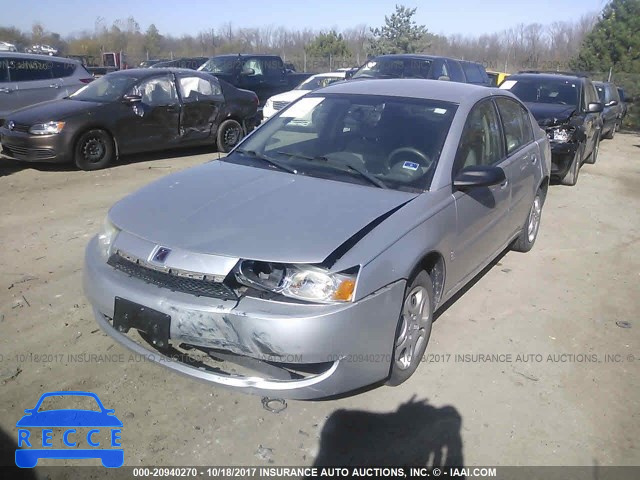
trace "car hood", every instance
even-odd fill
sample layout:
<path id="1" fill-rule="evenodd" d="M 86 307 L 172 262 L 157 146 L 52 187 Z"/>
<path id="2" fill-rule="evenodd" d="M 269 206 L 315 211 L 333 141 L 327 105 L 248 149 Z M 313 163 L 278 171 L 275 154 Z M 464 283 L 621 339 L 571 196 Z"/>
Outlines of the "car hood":
<path id="1" fill-rule="evenodd" d="M 270 97 L 270 100 L 275 101 L 283 101 L 292 102 L 305 95 L 311 91 L 309 90 L 292 90 Z"/>
<path id="2" fill-rule="evenodd" d="M 576 110 L 575 106 L 568 105 L 541 103 L 537 103 L 527 102 L 526 105 L 534 116 L 540 126 L 544 127 L 566 122 Z"/>
<path id="3" fill-rule="evenodd" d="M 110 415 L 100 412 L 85 410 L 70 409 L 66 410 L 53 410 L 41 412 L 23 416 L 17 423 L 16 427 L 122 427 L 122 422 L 114 415 Z"/>
<path id="4" fill-rule="evenodd" d="M 125 231 L 160 245 L 201 253 L 284 263 L 321 263 L 339 246 L 379 217 L 413 199 L 417 194 L 298 175 L 268 169 L 238 165 L 222 161 L 215 161 L 162 178 L 130 195 L 113 206 L 110 212 L 111 222 Z"/>
<path id="5" fill-rule="evenodd" d="M 68 99 L 60 99 L 46 102 L 24 108 L 16 111 L 8 116 L 8 120 L 12 120 L 20 124 L 31 125 L 35 123 L 63 120 L 76 114 L 86 112 L 104 104 L 100 103 Z"/>

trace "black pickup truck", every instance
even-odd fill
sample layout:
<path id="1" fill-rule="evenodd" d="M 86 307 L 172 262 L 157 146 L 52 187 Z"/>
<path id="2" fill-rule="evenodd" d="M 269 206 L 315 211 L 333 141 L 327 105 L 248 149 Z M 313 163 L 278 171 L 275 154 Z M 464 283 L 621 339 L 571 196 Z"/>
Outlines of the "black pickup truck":
<path id="1" fill-rule="evenodd" d="M 292 89 L 314 73 L 298 73 L 286 68 L 282 58 L 276 55 L 256 54 L 227 54 L 212 57 L 197 70 L 207 72 L 239 88 L 255 92 L 259 99 L 260 110 L 269 97 Z"/>

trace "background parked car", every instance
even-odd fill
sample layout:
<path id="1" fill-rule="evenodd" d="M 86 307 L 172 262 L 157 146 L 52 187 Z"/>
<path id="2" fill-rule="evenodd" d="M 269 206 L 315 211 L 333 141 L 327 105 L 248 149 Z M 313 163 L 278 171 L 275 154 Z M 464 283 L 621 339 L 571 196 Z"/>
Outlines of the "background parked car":
<path id="1" fill-rule="evenodd" d="M 0 52 L 17 52 L 17 49 L 15 45 L 8 42 L 0 41 Z"/>
<path id="2" fill-rule="evenodd" d="M 169 59 L 152 59 L 143 61 L 139 64 L 139 68 L 149 68 L 157 63 L 169 61 Z"/>
<path id="3" fill-rule="evenodd" d="M 491 87 L 492 86 L 497 87 L 510 75 L 509 73 L 492 71 L 487 70 L 487 74 L 490 80 Z"/>
<path id="4" fill-rule="evenodd" d="M 592 82 L 588 77 L 572 73 L 527 71 L 512 75 L 501 84 L 500 88 L 509 90 L 521 99 L 527 106 L 538 122 L 539 126 L 545 130 L 551 142 L 552 158 L 552 175 L 566 185 L 572 186 L 576 184 L 581 166 L 584 162 L 592 164 L 596 162 L 602 128 L 602 105 Z"/>
<path id="5" fill-rule="evenodd" d="M 304 81 L 293 90 L 279 94 L 269 98 L 265 104 L 263 111 L 263 117 L 267 119 L 286 106 L 309 92 L 317 89 L 325 87 L 334 82 L 344 80 L 346 72 L 338 71 L 334 72 L 319 74 L 315 75 Z"/>
<path id="6" fill-rule="evenodd" d="M 9 113 L 18 109 L 51 100 L 63 98 L 73 93 L 86 84 L 94 80 L 93 76 L 76 60 L 65 58 L 20 53 L 0 52 L 0 121 L 6 118 Z"/>
<path id="7" fill-rule="evenodd" d="M 54 47 L 48 45 L 42 44 L 36 44 L 26 49 L 26 53 L 40 54 L 53 56 L 58 54 L 58 50 Z"/>
<path id="8" fill-rule="evenodd" d="M 367 62 L 354 73 L 351 78 L 356 79 L 375 78 L 379 79 L 386 78 L 420 78 L 425 79 L 448 80 L 456 82 L 469 83 L 490 86 L 490 80 L 483 65 L 478 63 L 443 57 L 415 54 L 393 54 L 375 57 Z"/>
<path id="9" fill-rule="evenodd" d="M 620 103 L 622 107 L 622 109 L 621 120 L 625 118 L 627 114 L 628 110 L 628 100 L 625 93 L 624 89 L 620 87 L 617 87 L 618 94 L 620 99 Z"/>
<path id="10" fill-rule="evenodd" d="M 254 93 L 238 89 L 207 74 L 181 69 L 129 69 L 105 75 L 69 97 L 20 110 L 11 114 L 0 129 L 0 140 L 3 154 L 15 160 L 50 162 L 74 162 L 81 169 L 94 170 L 106 167 L 120 154 L 166 149 L 175 147 L 217 143 L 219 150 L 226 152 L 236 145 L 245 133 L 253 129 L 256 120 L 257 98 Z"/>
<path id="11" fill-rule="evenodd" d="M 594 82 L 600 101 L 604 106 L 602 113 L 603 126 L 601 134 L 602 138 L 611 139 L 613 138 L 621 123 L 623 114 L 623 109 L 617 88 L 613 83 L 605 82 Z"/>
<path id="12" fill-rule="evenodd" d="M 208 57 L 186 57 L 172 60 L 168 60 L 156 63 L 150 66 L 153 68 L 164 68 L 168 67 L 181 68 L 196 70 L 201 66 L 207 61 L 208 61 Z"/>
<path id="13" fill-rule="evenodd" d="M 312 73 L 297 73 L 285 68 L 283 60 L 278 55 L 250 54 L 231 54 L 212 57 L 197 70 L 207 72 L 237 87 L 255 92 L 259 99 L 261 108 L 269 97 L 290 90 L 312 75 Z"/>

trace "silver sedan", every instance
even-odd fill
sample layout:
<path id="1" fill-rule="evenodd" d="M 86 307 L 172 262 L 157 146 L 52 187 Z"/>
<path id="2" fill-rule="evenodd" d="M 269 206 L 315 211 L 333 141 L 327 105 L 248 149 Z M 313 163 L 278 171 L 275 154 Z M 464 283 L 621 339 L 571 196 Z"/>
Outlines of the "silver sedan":
<path id="1" fill-rule="evenodd" d="M 227 157 L 164 177 L 116 203 L 110 211 L 101 234 L 92 239 L 86 251 L 84 286 L 99 325 L 118 342 L 168 368 L 206 382 L 264 396 L 305 399 L 329 397 L 376 384 L 398 385 L 408 379 L 420 364 L 430 336 L 434 312 L 507 248 L 526 253 L 536 241 L 550 173 L 550 147 L 546 136 L 523 104 L 508 91 L 444 81 L 402 79 L 342 82 L 314 92 L 289 105 L 246 138 Z"/>

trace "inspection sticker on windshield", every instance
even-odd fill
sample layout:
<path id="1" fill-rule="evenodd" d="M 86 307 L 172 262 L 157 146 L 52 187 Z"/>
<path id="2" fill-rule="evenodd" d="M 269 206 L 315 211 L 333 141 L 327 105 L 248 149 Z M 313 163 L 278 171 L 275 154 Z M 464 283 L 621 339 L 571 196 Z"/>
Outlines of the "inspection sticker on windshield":
<path id="1" fill-rule="evenodd" d="M 420 164 L 408 161 L 405 161 L 403 164 L 403 168 L 410 170 L 416 171 L 418 169 L 419 165 Z"/>
<path id="2" fill-rule="evenodd" d="M 499 88 L 502 89 L 510 89 L 518 82 L 515 80 L 506 80 L 504 81 L 503 81 Z"/>

